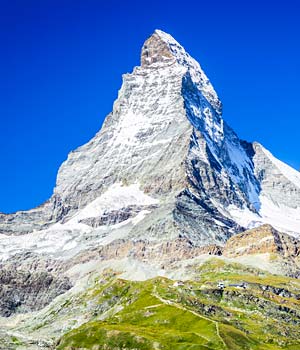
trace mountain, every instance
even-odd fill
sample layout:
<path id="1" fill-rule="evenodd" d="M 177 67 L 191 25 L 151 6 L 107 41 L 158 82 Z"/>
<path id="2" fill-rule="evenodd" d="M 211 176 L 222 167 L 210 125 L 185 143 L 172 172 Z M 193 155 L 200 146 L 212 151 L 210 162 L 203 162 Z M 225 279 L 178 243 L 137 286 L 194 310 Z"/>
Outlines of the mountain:
<path id="1" fill-rule="evenodd" d="M 272 284 L 271 301 L 278 285 L 286 282 L 290 309 L 296 316 L 292 319 L 298 322 L 297 295 L 298 282 L 292 278 L 299 276 L 300 192 L 300 173 L 278 160 L 260 144 L 241 140 L 222 118 L 222 105 L 212 85 L 200 66 L 173 37 L 157 29 L 143 45 L 141 56 L 141 65 L 123 76 L 123 83 L 112 111 L 106 118 L 101 130 L 86 144 L 71 152 L 59 170 L 53 195 L 46 203 L 32 210 L 0 215 L 0 278 L 2 282 L 0 316 L 14 318 L 10 322 L 3 321 L 5 346 L 12 349 L 33 344 L 31 348 L 51 347 L 57 339 L 88 320 L 110 318 L 125 307 L 121 302 L 107 291 L 113 301 L 98 302 L 83 296 L 105 293 L 105 288 L 117 282 L 118 275 L 130 280 L 145 280 L 159 276 L 174 278 L 195 278 L 198 267 L 212 255 L 221 256 L 226 266 L 228 259 L 241 259 L 240 263 L 253 266 L 247 273 L 266 276 L 263 285 Z M 296 331 L 288 326 L 288 315 L 282 322 L 280 310 L 272 304 L 272 313 L 292 335 Z M 240 328 L 236 319 L 231 325 L 243 339 L 247 339 L 248 328 Z M 269 273 L 284 274 L 292 279 L 270 281 Z M 255 286 L 249 298 L 261 298 L 259 283 L 252 280 Z M 279 247 L 278 236 L 286 254 L 276 253 L 277 262 L 273 264 L 275 247 Z M 223 326 L 226 322 L 226 311 L 220 309 L 216 316 Z M 257 239 L 267 243 L 264 251 L 258 246 L 252 246 Z M 156 302 L 163 298 L 167 304 L 175 301 L 156 295 Z M 259 343 L 259 336 L 255 335 L 249 344 Z M 98 282 L 106 287 L 100 291 L 95 289 Z M 240 266 L 236 270 L 243 275 L 245 268 Z M 164 294 L 173 282 L 166 282 Z M 68 348 L 61 339 L 59 348 Z M 19 344 L 14 344 L 11 334 L 18 339 Z M 229 338 L 230 329 L 222 326 Z M 267 228 L 261 224 L 271 224 L 274 228 Z M 84 310 L 78 300 L 87 305 Z M 192 312 L 204 313 L 201 308 Z M 110 332 L 121 331 L 111 327 Z M 214 318 L 208 326 L 217 322 Z M 260 271 L 257 261 L 265 272 Z M 258 255 L 253 260 L 253 251 Z M 214 262 L 210 266 L 212 274 Z"/>
<path id="2" fill-rule="evenodd" d="M 223 244 L 229 236 L 246 228 L 267 222 L 286 232 L 299 234 L 300 174 L 275 158 L 260 144 L 241 141 L 222 118 L 222 105 L 214 89 L 198 63 L 170 35 L 157 30 L 144 44 L 141 56 L 141 66 L 135 68 L 132 74 L 126 74 L 112 113 L 108 115 L 100 132 L 87 144 L 70 153 L 67 159 L 59 169 L 56 187 L 50 200 L 39 208 L 30 211 L 1 216 L 1 233 L 17 235 L 51 227 L 56 223 L 71 229 L 82 220 L 100 217 L 110 209 L 119 210 L 131 205 L 140 206 L 140 211 L 150 203 L 157 203 L 157 209 L 147 213 L 147 225 L 143 219 L 128 236 L 143 237 L 146 230 L 148 237 L 161 240 L 184 236 L 196 245 L 205 245 L 209 243 Z M 122 205 L 111 205 L 120 194 L 124 197 Z M 137 197 L 129 199 L 133 188 Z M 76 228 L 81 231 L 82 224 Z"/>

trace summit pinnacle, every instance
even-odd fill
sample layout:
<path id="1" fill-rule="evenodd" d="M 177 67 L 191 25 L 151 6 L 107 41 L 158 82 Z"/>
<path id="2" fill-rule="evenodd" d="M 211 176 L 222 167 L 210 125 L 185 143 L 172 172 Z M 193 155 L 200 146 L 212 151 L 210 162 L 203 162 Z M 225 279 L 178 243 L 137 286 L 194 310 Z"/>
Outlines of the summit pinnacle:
<path id="1" fill-rule="evenodd" d="M 160 36 L 161 31 L 155 31 L 153 35 L 145 42 L 142 49 L 141 60 L 141 66 L 144 67 L 152 65 L 154 63 L 168 63 L 175 62 L 175 58 L 167 41 L 163 39 L 161 35 Z"/>

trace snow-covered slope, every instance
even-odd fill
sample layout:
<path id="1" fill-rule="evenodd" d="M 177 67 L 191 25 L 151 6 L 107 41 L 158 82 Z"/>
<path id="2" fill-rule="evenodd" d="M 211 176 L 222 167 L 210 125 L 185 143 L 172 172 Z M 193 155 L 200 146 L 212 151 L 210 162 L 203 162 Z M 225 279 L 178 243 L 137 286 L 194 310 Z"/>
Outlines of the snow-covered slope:
<path id="1" fill-rule="evenodd" d="M 27 234 L 17 236 L 0 234 L 0 261 L 6 260 L 12 257 L 16 254 L 20 254 L 28 251 L 40 254 L 49 254 L 53 257 L 67 259 L 86 249 L 93 248 L 96 242 L 100 245 L 108 244 L 114 240 L 128 237 L 128 233 L 154 209 L 158 203 L 158 200 L 152 198 L 141 191 L 138 184 L 126 186 L 116 183 L 105 192 L 81 210 L 75 213 L 73 217 L 69 220 L 65 222 L 58 222 L 43 230 L 35 230 Z M 106 218 L 106 223 L 104 220 L 97 225 L 91 225 L 94 219 L 99 217 Z M 119 214 L 120 220 L 116 218 Z M 130 208 L 126 212 L 125 208 Z M 106 225 L 107 221 L 110 225 Z"/>

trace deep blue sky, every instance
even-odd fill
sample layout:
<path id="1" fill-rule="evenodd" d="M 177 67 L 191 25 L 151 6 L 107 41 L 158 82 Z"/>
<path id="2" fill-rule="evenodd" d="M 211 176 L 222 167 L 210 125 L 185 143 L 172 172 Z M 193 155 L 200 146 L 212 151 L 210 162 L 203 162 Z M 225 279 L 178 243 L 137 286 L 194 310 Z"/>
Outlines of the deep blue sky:
<path id="1" fill-rule="evenodd" d="M 30 208 L 42 203 L 51 195 L 59 166 L 66 158 L 69 151 L 86 142 L 99 130 L 105 116 L 111 111 L 113 102 L 121 85 L 121 75 L 132 70 L 139 62 L 140 49 L 145 39 L 157 28 L 170 33 L 198 60 L 215 87 L 224 104 L 224 118 L 242 138 L 263 143 L 274 155 L 296 168 L 300 168 L 299 136 L 300 122 L 299 114 L 300 74 L 300 13 L 297 1 L 200 1 L 174 1 L 153 0 L 149 1 L 55 0 L 0 0 L 0 104 L 1 126 L 0 149 L 0 211 L 7 212 Z"/>

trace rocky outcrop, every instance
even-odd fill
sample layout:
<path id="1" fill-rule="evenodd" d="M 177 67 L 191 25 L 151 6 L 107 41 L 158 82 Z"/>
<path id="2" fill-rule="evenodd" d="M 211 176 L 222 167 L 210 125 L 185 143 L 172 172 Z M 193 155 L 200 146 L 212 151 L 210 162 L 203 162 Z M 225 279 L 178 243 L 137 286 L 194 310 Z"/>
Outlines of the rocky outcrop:
<path id="1" fill-rule="evenodd" d="M 96 228 L 100 226 L 110 225 L 114 225 L 125 221 L 129 219 L 130 218 L 134 217 L 143 210 L 150 210 L 150 211 L 158 207 L 156 205 L 144 206 L 140 206 L 133 205 L 125 207 L 124 207 L 118 210 L 106 211 L 102 212 L 104 213 L 99 217 L 92 217 L 83 219 L 78 222 L 86 224 L 94 228 Z"/>
<path id="2" fill-rule="evenodd" d="M 7 317 L 14 313 L 18 312 L 23 313 L 38 310 L 46 306 L 56 297 L 71 288 L 71 284 L 67 278 L 54 275 L 46 271 L 38 270 L 37 272 L 21 271 L 14 271 L 2 268 L 0 270 L 0 315 L 6 317 Z"/>
<path id="3" fill-rule="evenodd" d="M 0 234 L 11 235 L 19 235 L 26 234 L 35 230 L 39 230 L 45 228 L 50 225 L 51 221 L 51 206 L 49 202 L 46 203 L 36 208 L 26 211 L 19 211 L 12 214 L 8 214 L 0 213 Z"/>
<path id="4" fill-rule="evenodd" d="M 223 255 L 230 257 L 235 257 L 248 254 L 252 254 L 275 253 L 280 255 L 283 257 L 288 257 L 298 259 L 300 255 L 300 241 L 293 237 L 283 233 L 280 233 L 271 226 L 266 224 L 231 237 L 226 243 L 224 248 Z"/>
<path id="5" fill-rule="evenodd" d="M 279 305 L 271 300 L 269 300 L 258 295 L 253 295 L 253 293 L 246 292 L 240 293 L 242 292 L 238 290 L 234 290 L 226 289 L 223 293 L 222 298 L 223 302 L 230 304 L 234 300 L 236 305 L 242 309 L 247 309 L 251 307 L 255 308 L 254 307 L 264 314 L 265 317 L 269 317 L 293 324 L 298 326 L 300 323 L 300 312 L 292 307 L 287 306 L 283 305 Z M 264 296 L 272 299 L 272 295 L 265 295 Z"/>
<path id="6" fill-rule="evenodd" d="M 17 254 L 10 259 L 0 264 L 0 315 L 6 317 L 16 313 L 24 313 L 39 310 L 49 304 L 55 298 L 59 295 L 64 293 L 72 287 L 70 280 L 63 274 L 65 267 L 64 263 L 60 260 L 51 259 L 46 255 L 37 255 L 30 252 L 25 252 L 22 254 Z"/>
<path id="7" fill-rule="evenodd" d="M 298 278 L 300 275 L 300 241 L 296 238 L 277 231 L 271 226 L 266 224 L 254 229 L 249 230 L 234 236 L 229 239 L 224 246 L 223 255 L 232 258 L 238 258 L 249 255 L 265 254 L 269 254 L 269 259 L 273 264 L 276 269 L 285 275 Z"/>
<path id="8" fill-rule="evenodd" d="M 96 247 L 80 253 L 68 262 L 67 267 L 68 269 L 74 265 L 85 263 L 94 260 L 101 260 L 122 259 L 128 257 L 146 262 L 149 261 L 156 263 L 165 268 L 167 264 L 171 264 L 178 261 L 193 258 L 203 254 L 215 255 L 218 256 L 222 255 L 222 247 L 215 245 L 210 245 L 203 247 L 196 247 L 189 241 L 183 238 L 179 238 L 168 242 L 157 243 L 143 240 L 136 241 L 116 240 L 111 243 L 104 246 Z"/>
<path id="9" fill-rule="evenodd" d="M 155 33 L 144 43 L 141 55 L 141 67 L 148 67 L 156 63 L 168 63 L 170 64 L 175 62 L 175 58 L 172 54 L 167 43 L 165 41 L 161 40 L 158 33 Z"/>

